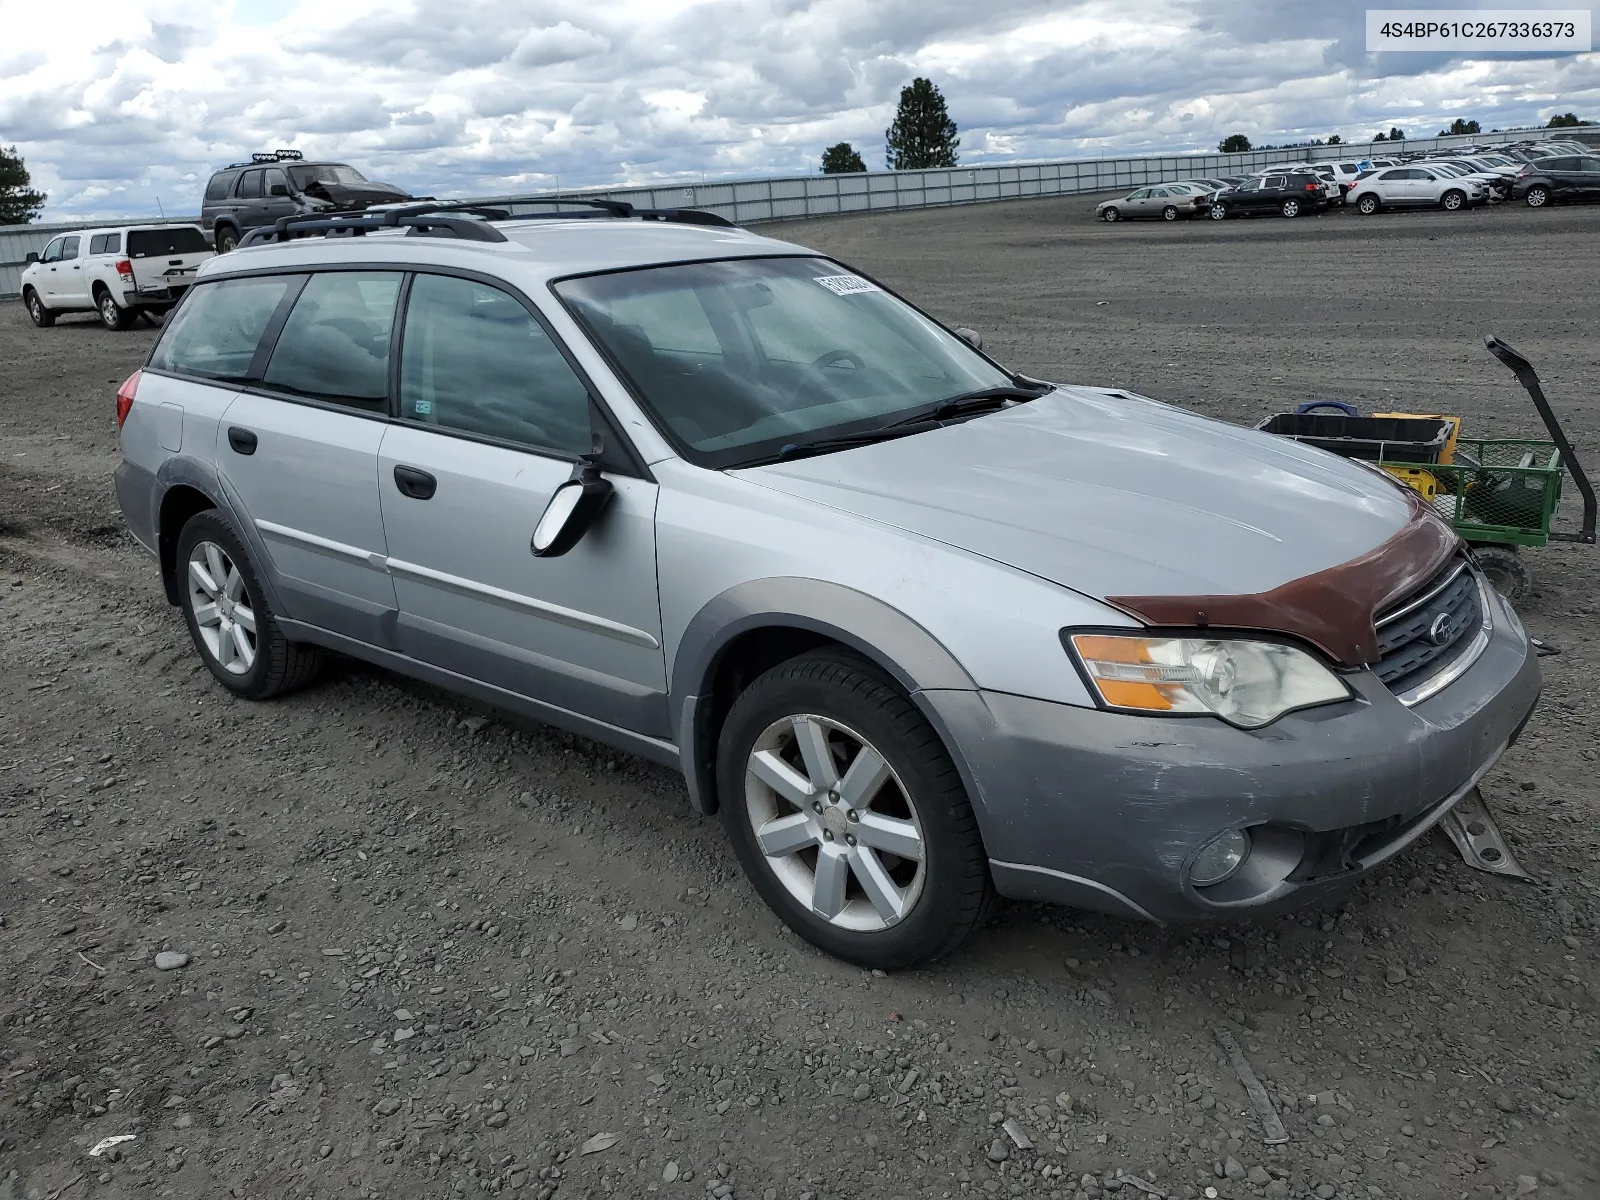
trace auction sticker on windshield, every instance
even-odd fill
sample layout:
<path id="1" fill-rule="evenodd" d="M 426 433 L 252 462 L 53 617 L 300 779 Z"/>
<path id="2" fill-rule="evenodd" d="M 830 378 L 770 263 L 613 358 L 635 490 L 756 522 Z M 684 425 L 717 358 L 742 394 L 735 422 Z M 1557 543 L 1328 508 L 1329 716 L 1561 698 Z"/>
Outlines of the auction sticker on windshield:
<path id="1" fill-rule="evenodd" d="M 846 274 L 832 276 L 816 277 L 814 281 L 841 296 L 877 291 L 881 290 L 877 285 L 861 277 Z"/>
<path id="2" fill-rule="evenodd" d="M 1366 10 L 1367 51 L 1371 52 L 1468 50 L 1484 52 L 1553 51 L 1584 52 L 1591 51 L 1591 13 L 1589 9 L 1556 10 L 1534 9 L 1480 9 L 1466 10 L 1420 9 L 1412 10 Z"/>

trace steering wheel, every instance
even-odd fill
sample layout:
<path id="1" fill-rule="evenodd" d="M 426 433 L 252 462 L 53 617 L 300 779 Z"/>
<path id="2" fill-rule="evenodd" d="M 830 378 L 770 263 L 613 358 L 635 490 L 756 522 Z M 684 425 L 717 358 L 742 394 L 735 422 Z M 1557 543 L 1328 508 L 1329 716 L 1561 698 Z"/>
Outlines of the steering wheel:
<path id="1" fill-rule="evenodd" d="M 824 353 L 811 362 L 803 371 L 789 398 L 792 401 L 796 400 L 816 383 L 822 382 L 821 373 L 827 368 L 834 365 L 847 365 L 856 370 L 863 370 L 866 366 L 865 361 L 858 355 L 847 350 L 835 349 Z"/>

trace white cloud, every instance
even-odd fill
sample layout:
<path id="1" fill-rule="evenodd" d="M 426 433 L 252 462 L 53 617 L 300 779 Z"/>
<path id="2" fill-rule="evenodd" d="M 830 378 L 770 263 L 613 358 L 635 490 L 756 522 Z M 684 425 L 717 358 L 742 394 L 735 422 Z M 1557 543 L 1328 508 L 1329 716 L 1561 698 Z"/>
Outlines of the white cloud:
<path id="1" fill-rule="evenodd" d="M 1366 136 L 1393 123 L 1426 134 L 1459 114 L 1492 126 L 1526 125 L 1568 108 L 1600 119 L 1600 55 L 1461 58 L 1365 54 L 1361 6 L 1350 0 L 1312 6 L 1300 0 L 674 0 L 617 0 L 602 6 L 571 0 L 386 0 L 77 0 L 66 37 L 59 9 L 0 0 L 0 141 L 17 143 L 56 217 L 195 210 L 204 180 L 217 166 L 278 145 L 354 163 L 370 174 L 433 195 L 470 195 L 587 184 L 813 170 L 822 147 L 847 139 L 877 168 L 898 89 L 919 73 L 936 79 L 961 130 L 964 162 L 1208 147 L 1235 130 L 1261 141 Z"/>

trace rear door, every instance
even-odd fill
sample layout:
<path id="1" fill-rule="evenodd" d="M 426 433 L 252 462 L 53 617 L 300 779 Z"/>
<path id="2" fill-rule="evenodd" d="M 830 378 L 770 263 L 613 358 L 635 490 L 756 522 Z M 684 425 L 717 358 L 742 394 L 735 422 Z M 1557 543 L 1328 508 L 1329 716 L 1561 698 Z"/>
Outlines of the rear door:
<path id="1" fill-rule="evenodd" d="M 1600 157 L 1581 156 L 1578 161 L 1579 171 L 1580 194 L 1587 200 L 1600 200 Z"/>
<path id="2" fill-rule="evenodd" d="M 668 738 L 655 552 L 656 484 L 634 474 L 607 472 L 615 492 L 600 520 L 573 549 L 561 557 L 535 558 L 530 549 L 532 533 L 554 490 L 572 476 L 577 456 L 590 450 L 595 408 L 587 387 L 542 322 L 520 298 L 492 285 L 446 275 L 418 274 L 410 287 L 402 336 L 398 416 L 383 438 L 378 474 L 391 570 L 400 609 L 398 648 L 422 661 L 560 709 L 654 738 Z"/>
<path id="3" fill-rule="evenodd" d="M 219 469 L 266 555 L 286 616 L 374 645 L 391 646 L 396 605 L 394 587 L 382 563 L 386 548 L 377 484 L 377 454 L 386 426 L 389 384 L 389 348 L 402 276 L 399 272 L 327 271 L 309 276 L 264 276 L 204 285 L 178 312 L 182 321 L 213 286 L 239 288 L 254 320 L 268 303 L 273 306 L 261 350 L 251 362 L 248 383 L 224 415 L 215 451 Z"/>

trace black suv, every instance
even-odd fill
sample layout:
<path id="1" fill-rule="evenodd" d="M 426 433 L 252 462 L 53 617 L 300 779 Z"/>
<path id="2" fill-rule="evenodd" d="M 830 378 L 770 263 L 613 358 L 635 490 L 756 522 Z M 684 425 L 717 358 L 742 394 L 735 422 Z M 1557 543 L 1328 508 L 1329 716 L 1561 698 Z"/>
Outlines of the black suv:
<path id="1" fill-rule="evenodd" d="M 249 229 L 275 223 L 279 218 L 321 211 L 360 209 L 373 205 L 413 199 L 407 192 L 393 185 L 368 181 L 357 169 L 343 163 L 305 161 L 300 151 L 281 150 L 253 154 L 250 162 L 233 164 L 215 173 L 207 184 L 202 205 L 201 228 L 210 234 L 218 254 L 232 250 Z"/>
<path id="2" fill-rule="evenodd" d="M 1288 172 L 1254 177 L 1214 196 L 1209 214 L 1212 219 L 1219 220 L 1233 216 L 1243 216 L 1275 211 L 1285 217 L 1296 217 L 1308 212 L 1319 212 L 1327 208 L 1329 203 L 1322 180 L 1313 174 Z"/>
<path id="3" fill-rule="evenodd" d="M 1544 157 L 1527 164 L 1514 179 L 1511 191 L 1513 197 L 1522 198 L 1529 207 L 1542 207 L 1553 201 L 1600 200 L 1600 156 L 1578 155 Z"/>

